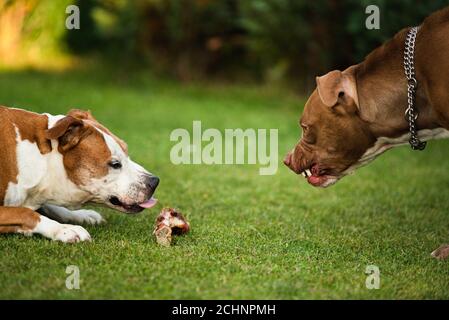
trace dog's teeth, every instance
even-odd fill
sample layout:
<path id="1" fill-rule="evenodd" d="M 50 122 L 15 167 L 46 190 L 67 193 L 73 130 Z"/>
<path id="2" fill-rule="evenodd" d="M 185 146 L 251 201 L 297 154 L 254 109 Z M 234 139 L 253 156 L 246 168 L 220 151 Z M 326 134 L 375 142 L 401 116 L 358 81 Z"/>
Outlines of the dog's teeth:
<path id="1" fill-rule="evenodd" d="M 312 175 L 310 170 L 308 169 L 306 170 L 305 171 L 308 176 L 311 176 Z"/>
<path id="2" fill-rule="evenodd" d="M 305 171 L 301 172 L 301 175 L 304 177 L 306 177 L 306 173 L 304 172 Z"/>

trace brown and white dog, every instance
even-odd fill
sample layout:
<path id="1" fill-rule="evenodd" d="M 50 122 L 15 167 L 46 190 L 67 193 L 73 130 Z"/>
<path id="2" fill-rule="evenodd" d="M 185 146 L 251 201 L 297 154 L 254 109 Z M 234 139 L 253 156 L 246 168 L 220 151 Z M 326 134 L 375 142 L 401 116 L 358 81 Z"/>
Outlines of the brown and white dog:
<path id="1" fill-rule="evenodd" d="M 300 123 L 302 130 L 302 137 L 295 147 L 284 159 L 284 163 L 296 173 L 304 175 L 311 185 L 321 187 L 330 186 L 356 169 L 368 163 L 387 150 L 400 145 L 407 144 L 409 139 L 408 124 L 404 114 L 407 107 L 407 81 L 404 74 L 403 57 L 407 28 L 399 32 L 389 41 L 369 54 L 362 63 L 352 66 L 344 71 L 332 71 L 321 77 L 316 78 L 317 88 L 312 94 L 306 104 Z M 449 7 L 430 15 L 423 23 L 417 35 L 415 54 L 415 64 L 418 87 L 416 98 L 416 107 L 419 113 L 417 122 L 418 134 L 421 140 L 441 138 L 449 138 Z"/>
<path id="2" fill-rule="evenodd" d="M 19 109 L 0 107 L 0 205 L 0 233 L 40 234 L 45 237 L 64 242 L 74 242 L 90 240 L 90 235 L 83 227 L 66 223 L 80 224 L 84 223 L 95 224 L 103 221 L 101 215 L 92 210 L 68 210 L 77 208 L 86 203 L 98 203 L 126 213 L 136 213 L 153 206 L 156 202 L 152 196 L 160 180 L 128 157 L 127 145 L 96 120 L 89 111 L 72 110 L 66 115 L 39 114 Z"/>

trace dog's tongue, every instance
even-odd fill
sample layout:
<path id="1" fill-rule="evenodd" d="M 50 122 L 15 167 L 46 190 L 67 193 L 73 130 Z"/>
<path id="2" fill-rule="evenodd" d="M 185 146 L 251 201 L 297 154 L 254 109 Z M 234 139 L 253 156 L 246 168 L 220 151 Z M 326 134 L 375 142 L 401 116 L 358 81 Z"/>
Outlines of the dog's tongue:
<path id="1" fill-rule="evenodd" d="M 146 208 L 152 208 L 155 204 L 156 206 L 157 201 L 158 200 L 154 198 L 150 198 L 149 200 L 138 205 L 141 207 Z"/>
<path id="2" fill-rule="evenodd" d="M 310 176 L 309 175 L 308 179 L 307 179 L 310 184 L 315 185 L 319 185 L 321 182 L 321 177 L 313 176 L 314 175 Z"/>

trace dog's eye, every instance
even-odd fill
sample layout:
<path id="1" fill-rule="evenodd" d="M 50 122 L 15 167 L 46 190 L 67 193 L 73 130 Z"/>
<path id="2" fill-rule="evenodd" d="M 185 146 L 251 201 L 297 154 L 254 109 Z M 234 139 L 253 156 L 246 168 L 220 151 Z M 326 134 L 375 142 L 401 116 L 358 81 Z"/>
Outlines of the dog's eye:
<path id="1" fill-rule="evenodd" d="M 307 127 L 306 127 L 301 124 L 300 126 L 301 128 L 302 133 L 302 137 L 305 137 L 307 132 Z"/>
<path id="2" fill-rule="evenodd" d="M 120 169 L 122 166 L 121 162 L 117 160 L 113 160 L 109 162 L 108 165 L 114 169 Z"/>

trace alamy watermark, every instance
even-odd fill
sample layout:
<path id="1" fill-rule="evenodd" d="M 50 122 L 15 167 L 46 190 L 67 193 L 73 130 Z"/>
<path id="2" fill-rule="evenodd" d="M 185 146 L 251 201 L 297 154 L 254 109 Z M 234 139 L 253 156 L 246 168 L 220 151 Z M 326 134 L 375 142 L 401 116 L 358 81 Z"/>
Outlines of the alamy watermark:
<path id="1" fill-rule="evenodd" d="M 69 16 L 66 18 L 65 25 L 68 30 L 79 29 L 80 29 L 80 11 L 78 6 L 76 5 L 70 5 L 66 7 L 66 11 L 65 11 Z"/>
<path id="2" fill-rule="evenodd" d="M 368 30 L 376 30 L 380 29 L 380 10 L 378 6 L 376 5 L 368 5 L 365 10 L 365 13 L 369 15 L 368 16 L 365 21 L 365 25 Z"/>
<path id="3" fill-rule="evenodd" d="M 380 270 L 378 266 L 374 265 L 367 265 L 364 273 L 368 275 L 365 281 L 366 288 L 370 290 L 375 289 L 380 289 Z"/>
<path id="4" fill-rule="evenodd" d="M 65 282 L 66 288 L 70 290 L 75 290 L 73 289 L 79 290 L 80 288 L 80 271 L 78 266 L 74 265 L 70 265 L 66 267 L 65 273 L 68 274 L 68 275 Z"/>
<path id="5" fill-rule="evenodd" d="M 220 130 L 213 128 L 209 128 L 203 131 L 201 121 L 193 121 L 192 128 L 192 136 L 187 129 L 180 128 L 173 130 L 170 135 L 170 141 L 178 142 L 171 148 L 170 155 L 170 159 L 172 163 L 176 165 L 185 164 L 204 164 L 208 165 L 221 164 L 260 164 L 259 175 L 273 175 L 277 172 L 278 166 L 278 129 L 225 129 L 223 134 Z"/>

